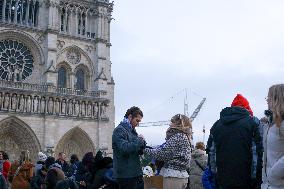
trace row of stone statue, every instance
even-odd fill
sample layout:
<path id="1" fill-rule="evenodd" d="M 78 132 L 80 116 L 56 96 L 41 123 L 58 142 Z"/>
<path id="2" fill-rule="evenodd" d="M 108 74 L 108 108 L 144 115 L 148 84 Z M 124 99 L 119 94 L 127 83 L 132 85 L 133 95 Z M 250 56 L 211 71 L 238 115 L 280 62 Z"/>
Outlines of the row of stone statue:
<path id="1" fill-rule="evenodd" d="M 64 116 L 72 116 L 81 117 L 98 118 L 99 116 L 102 118 L 107 118 L 106 112 L 107 106 L 108 106 L 106 102 L 102 102 L 84 101 L 76 99 L 59 98 L 34 95 L 30 95 L 5 93 L 0 92 L 0 108 L 1 110 L 21 112 L 39 114 L 59 115 Z"/>

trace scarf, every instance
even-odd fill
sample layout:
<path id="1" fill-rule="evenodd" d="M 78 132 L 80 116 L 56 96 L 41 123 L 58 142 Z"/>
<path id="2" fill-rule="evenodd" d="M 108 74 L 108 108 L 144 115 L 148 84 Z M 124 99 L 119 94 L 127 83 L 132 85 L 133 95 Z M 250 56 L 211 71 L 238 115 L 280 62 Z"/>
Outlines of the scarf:
<path id="1" fill-rule="evenodd" d="M 130 123 L 129 119 L 124 117 L 123 121 L 121 122 L 127 124 L 132 130 L 132 125 Z"/>

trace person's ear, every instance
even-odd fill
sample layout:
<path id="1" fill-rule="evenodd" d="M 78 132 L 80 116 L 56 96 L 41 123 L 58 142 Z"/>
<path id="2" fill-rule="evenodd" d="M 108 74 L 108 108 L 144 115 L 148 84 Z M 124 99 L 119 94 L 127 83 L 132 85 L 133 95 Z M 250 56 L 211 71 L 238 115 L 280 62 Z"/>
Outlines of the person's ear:
<path id="1" fill-rule="evenodd" d="M 132 119 L 132 117 L 131 113 L 128 117 L 129 121 L 133 120 Z"/>

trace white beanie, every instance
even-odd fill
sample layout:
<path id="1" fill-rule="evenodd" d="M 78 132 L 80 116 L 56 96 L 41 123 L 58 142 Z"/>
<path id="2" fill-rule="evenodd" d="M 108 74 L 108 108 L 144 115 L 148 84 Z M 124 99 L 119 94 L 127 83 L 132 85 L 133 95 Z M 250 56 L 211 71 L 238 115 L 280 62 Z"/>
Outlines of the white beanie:
<path id="1" fill-rule="evenodd" d="M 44 162 L 47 158 L 47 157 L 43 152 L 39 152 L 38 155 L 38 159 L 39 161 L 43 161 Z"/>

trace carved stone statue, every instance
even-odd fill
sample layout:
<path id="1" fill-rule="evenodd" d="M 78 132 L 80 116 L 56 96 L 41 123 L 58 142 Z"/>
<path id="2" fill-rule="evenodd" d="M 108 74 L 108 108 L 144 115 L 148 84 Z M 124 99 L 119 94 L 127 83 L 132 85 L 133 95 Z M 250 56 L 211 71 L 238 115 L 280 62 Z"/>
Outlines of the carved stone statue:
<path id="1" fill-rule="evenodd" d="M 46 107 L 46 101 L 45 97 L 42 97 L 40 103 L 40 111 L 41 113 L 45 113 Z"/>
<path id="2" fill-rule="evenodd" d="M 11 94 L 7 93 L 5 95 L 4 108 L 8 110 L 10 107 L 10 95 Z"/>
<path id="3" fill-rule="evenodd" d="M 0 109 L 2 109 L 3 105 L 3 100 L 4 102 L 3 95 L 0 91 Z"/>
<path id="4" fill-rule="evenodd" d="M 12 110 L 16 111 L 17 109 L 17 94 L 13 94 L 12 97 Z"/>
<path id="5" fill-rule="evenodd" d="M 27 100 L 26 106 L 27 104 L 26 110 L 27 112 L 31 112 L 32 106 L 32 99 L 30 95 L 29 97 L 28 95 Z"/>
<path id="6" fill-rule="evenodd" d="M 84 101 L 83 101 L 81 105 L 81 113 L 82 117 L 85 117 L 86 115 L 86 105 Z"/>
<path id="7" fill-rule="evenodd" d="M 79 116 L 79 112 L 80 114 L 79 109 L 79 102 L 80 101 L 76 100 L 74 108 L 74 114 L 75 116 Z"/>
<path id="8" fill-rule="evenodd" d="M 48 103 L 48 112 L 49 114 L 53 114 L 54 109 L 54 105 L 53 98 L 49 98 Z"/>
<path id="9" fill-rule="evenodd" d="M 74 101 L 70 100 L 68 102 L 68 115 L 72 116 L 73 114 L 73 102 Z"/>
<path id="10" fill-rule="evenodd" d="M 100 108 L 100 117 L 102 118 L 106 118 L 107 117 L 106 114 L 107 104 L 105 103 L 101 103 Z"/>
<path id="11" fill-rule="evenodd" d="M 54 111 L 55 109 L 55 114 L 59 115 L 57 114 L 59 114 L 60 106 L 60 100 L 57 98 L 55 102 L 55 106 Z"/>
<path id="12" fill-rule="evenodd" d="M 92 105 L 90 101 L 87 106 L 87 116 L 90 117 L 91 117 L 92 113 Z"/>
<path id="13" fill-rule="evenodd" d="M 93 106 L 93 116 L 94 118 L 98 118 L 98 112 L 99 108 L 98 103 L 94 103 Z"/>
<path id="14" fill-rule="evenodd" d="M 64 99 L 62 100 L 61 109 L 61 114 L 65 115 L 66 113 L 66 100 Z"/>
<path id="15" fill-rule="evenodd" d="M 19 100 L 19 111 L 24 112 L 25 106 L 25 99 L 24 95 L 20 95 Z"/>
<path id="16" fill-rule="evenodd" d="M 38 113 L 38 111 L 39 107 L 38 109 L 39 103 L 39 97 L 37 96 L 35 96 L 33 102 L 33 109 L 34 113 Z"/>

